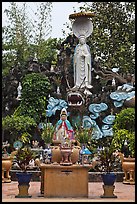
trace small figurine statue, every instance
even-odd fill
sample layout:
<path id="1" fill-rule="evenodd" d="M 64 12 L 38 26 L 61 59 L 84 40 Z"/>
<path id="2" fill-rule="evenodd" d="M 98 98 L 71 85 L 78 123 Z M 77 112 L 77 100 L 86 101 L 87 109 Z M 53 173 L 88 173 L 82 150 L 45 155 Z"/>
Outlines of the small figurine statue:
<path id="1" fill-rule="evenodd" d="M 19 82 L 19 86 L 17 88 L 18 93 L 17 100 L 20 100 L 21 96 L 21 91 L 22 89 L 21 82 Z"/>
<path id="2" fill-rule="evenodd" d="M 64 107 L 61 111 L 60 118 L 60 120 L 58 121 L 56 125 L 56 129 L 53 137 L 53 140 L 60 140 L 62 144 L 65 142 L 67 141 L 65 140 L 74 140 L 74 132 L 72 127 L 69 121 L 68 119 L 67 121 L 67 112 L 65 108 Z"/>

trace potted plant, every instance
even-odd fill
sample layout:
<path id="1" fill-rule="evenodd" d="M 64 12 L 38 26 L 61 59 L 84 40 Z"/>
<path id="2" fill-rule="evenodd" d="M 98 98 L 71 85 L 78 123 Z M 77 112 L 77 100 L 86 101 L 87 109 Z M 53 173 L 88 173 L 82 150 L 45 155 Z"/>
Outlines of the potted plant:
<path id="1" fill-rule="evenodd" d="M 35 151 L 32 151 L 30 147 L 26 146 L 22 147 L 17 150 L 16 156 L 15 154 L 15 159 L 21 171 L 21 172 L 16 173 L 16 174 L 18 181 L 19 185 L 18 186 L 19 190 L 19 194 L 16 196 L 14 197 L 21 197 L 19 198 L 26 197 L 30 197 L 32 196 L 28 195 L 29 184 L 32 177 L 32 173 L 26 171 L 29 169 L 29 163 L 33 158 L 34 160 L 36 156 L 34 152 Z"/>
<path id="2" fill-rule="evenodd" d="M 108 142 L 108 146 L 104 146 L 98 151 L 96 156 L 97 158 L 96 164 L 94 168 L 96 170 L 101 172 L 101 174 L 102 180 L 104 184 L 103 187 L 104 191 L 104 195 L 101 195 L 101 197 L 106 198 L 116 198 L 117 196 L 113 194 L 115 188 L 114 184 L 116 180 L 116 173 L 114 172 L 117 172 L 121 166 L 121 161 L 116 151 L 115 151 L 113 146 Z"/>

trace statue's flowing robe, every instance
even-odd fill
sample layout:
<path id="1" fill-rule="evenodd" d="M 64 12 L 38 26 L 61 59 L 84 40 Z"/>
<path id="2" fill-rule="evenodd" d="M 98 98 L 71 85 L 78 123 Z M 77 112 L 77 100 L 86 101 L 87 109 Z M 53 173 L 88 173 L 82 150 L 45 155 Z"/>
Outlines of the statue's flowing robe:
<path id="1" fill-rule="evenodd" d="M 73 61 L 74 69 L 74 86 L 79 87 L 81 86 L 81 88 L 86 86 L 91 85 L 91 56 L 89 46 L 86 44 L 80 45 L 82 44 L 78 44 L 75 49 L 74 56 L 74 63 Z"/>
<path id="2" fill-rule="evenodd" d="M 57 140 L 61 140 L 65 137 L 67 137 L 71 140 L 75 139 L 74 138 L 74 132 L 72 127 L 69 121 L 67 120 L 64 121 L 60 119 L 57 123 L 56 126 L 56 131 L 55 131 L 53 139 Z"/>

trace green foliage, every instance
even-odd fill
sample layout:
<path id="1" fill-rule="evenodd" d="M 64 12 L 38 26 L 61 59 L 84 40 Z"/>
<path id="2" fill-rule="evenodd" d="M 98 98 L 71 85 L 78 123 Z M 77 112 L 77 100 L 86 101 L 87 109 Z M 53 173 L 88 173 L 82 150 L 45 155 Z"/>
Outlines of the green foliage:
<path id="1" fill-rule="evenodd" d="M 46 108 L 47 102 L 46 98 L 48 95 L 50 91 L 50 85 L 49 81 L 47 77 L 39 73 L 33 73 L 31 74 L 27 74 L 24 78 L 22 82 L 22 88 L 23 86 L 22 93 L 22 97 L 20 105 L 16 111 L 15 110 L 15 115 L 26 115 L 32 117 L 38 124 L 40 121 L 42 116 L 46 118 Z"/>
<path id="2" fill-rule="evenodd" d="M 27 133 L 29 132 L 24 132 L 21 136 L 20 140 L 25 144 L 25 143 L 29 143 L 30 141 L 31 136 L 32 138 L 31 134 Z"/>
<path id="3" fill-rule="evenodd" d="M 38 44 L 38 46 L 41 46 L 41 41 L 44 39 L 50 34 L 52 27 L 50 23 L 51 21 L 51 14 L 52 6 L 52 2 L 43 2 L 39 3 L 37 7 L 37 12 L 36 10 L 35 14 L 37 18 L 34 23 L 33 26 L 35 27 L 33 28 L 35 32 L 34 43 Z"/>
<path id="4" fill-rule="evenodd" d="M 120 129 L 125 129 L 131 131 L 129 132 L 134 132 L 135 130 L 135 109 L 133 108 L 128 108 L 121 110 L 121 112 L 117 114 L 115 119 L 114 121 L 113 130 L 116 131 Z"/>
<path id="5" fill-rule="evenodd" d="M 26 12 L 26 3 L 24 3 L 22 7 L 19 8 L 16 3 L 17 2 L 11 2 L 10 5 L 10 9 L 6 9 L 5 12 L 8 18 L 10 26 L 8 26 L 4 27 L 3 32 L 3 50 L 14 50 L 16 54 L 14 56 L 14 60 L 11 61 L 15 63 L 16 60 L 22 63 L 27 59 L 29 55 L 28 42 L 29 42 L 31 38 L 32 26 L 30 22 Z"/>
<path id="6" fill-rule="evenodd" d="M 109 137 L 109 136 L 102 139 L 98 140 L 98 147 L 100 147 L 101 148 L 95 151 L 94 154 L 93 161 L 95 161 L 94 166 L 94 171 L 107 172 L 107 173 L 111 172 L 115 172 L 120 170 L 121 168 L 121 162 L 120 158 L 117 153 L 114 144 L 112 142 L 112 137 Z"/>
<path id="7" fill-rule="evenodd" d="M 125 141 L 129 142 L 128 143 L 129 151 L 130 156 L 134 157 L 135 153 L 135 109 L 133 108 L 127 108 L 122 110 L 117 114 L 115 120 L 114 119 L 113 132 L 113 139 L 112 141 L 113 145 L 121 151 Z"/>
<path id="8" fill-rule="evenodd" d="M 45 127 L 42 131 L 41 138 L 42 136 L 42 138 L 46 144 L 50 144 L 52 142 L 53 136 L 55 130 L 54 126 L 50 123 L 47 123 Z"/>
<path id="9" fill-rule="evenodd" d="M 13 115 L 9 116 L 9 115 L 4 118 L 2 118 L 2 128 L 5 130 L 9 131 L 11 138 L 10 136 L 11 143 L 16 140 L 18 139 L 22 140 L 22 142 L 26 143 L 27 141 L 28 143 L 29 139 L 31 136 L 29 132 L 34 127 L 36 127 L 36 124 L 34 120 L 28 116 L 17 116 Z"/>
<path id="10" fill-rule="evenodd" d="M 104 147 L 104 149 L 100 150 L 97 156 L 98 156 L 98 163 L 95 167 L 96 170 L 103 172 L 108 172 L 106 173 L 117 171 L 118 166 L 119 168 L 120 163 L 120 159 L 116 153 L 114 151 L 112 147 Z"/>
<path id="11" fill-rule="evenodd" d="M 91 141 L 92 135 L 92 128 L 86 129 L 88 128 L 78 127 L 77 127 L 75 131 L 75 135 L 76 141 L 77 139 L 79 143 L 80 141 L 80 144 L 86 144 Z"/>
<path id="12" fill-rule="evenodd" d="M 3 102 L 2 109 L 2 113 L 4 116 L 8 114 L 13 114 L 14 110 L 18 105 L 18 101 L 16 100 L 17 94 L 17 83 L 22 80 L 22 79 L 28 72 L 28 62 L 30 58 L 34 57 L 36 52 L 39 63 L 43 63 L 48 62 L 50 66 L 54 62 L 56 65 L 57 57 L 57 48 L 56 50 L 57 39 L 47 38 L 51 30 L 51 26 L 50 22 L 51 20 L 51 16 L 52 2 L 41 2 L 37 4 L 37 10 L 35 13 L 36 18 L 34 19 L 29 16 L 27 10 L 27 2 L 18 3 L 20 2 L 9 2 L 10 6 L 3 11 L 5 12 L 7 17 L 6 19 L 8 23 L 7 26 L 2 26 L 2 52 L 3 50 L 2 57 L 2 98 Z M 4 107 L 8 107 L 9 108 L 8 112 Z M 34 113 L 30 115 L 35 115 L 35 111 Z M 32 110 L 29 111 L 32 113 Z"/>
<path id="13" fill-rule="evenodd" d="M 131 132 L 125 129 L 120 129 L 116 131 L 115 131 L 113 136 L 112 143 L 112 144 L 115 148 L 116 149 L 120 151 L 122 151 L 123 146 L 125 141 L 128 141 L 129 153 L 131 157 L 134 157 L 135 155 L 135 133 L 133 132 Z"/>
<path id="14" fill-rule="evenodd" d="M 36 155 L 35 155 L 34 151 L 32 151 L 30 147 L 24 146 L 26 147 L 19 148 L 15 156 L 15 159 L 17 163 L 22 171 L 26 171 L 29 166 L 29 162 L 33 159 L 35 159 Z"/>
<path id="15" fill-rule="evenodd" d="M 135 41 L 135 2 L 95 2 L 89 3 L 86 2 L 82 10 L 85 11 L 90 11 L 95 13 L 95 17 L 92 18 L 93 24 L 93 32 L 90 38 L 88 38 L 89 47 L 91 43 L 91 50 L 92 56 L 96 55 L 100 57 L 100 61 L 101 67 L 113 68 L 114 67 L 119 67 L 121 72 L 127 72 L 134 73 L 135 61 L 135 47 L 134 49 Z"/>
<path id="16" fill-rule="evenodd" d="M 53 38 L 48 38 L 47 40 L 43 40 L 39 43 L 41 44 L 31 46 L 32 52 L 33 53 L 37 53 L 37 57 L 40 63 L 43 63 L 48 62 L 50 65 L 54 63 L 56 64 L 57 62 L 57 48 L 58 40 L 55 38 L 51 39 Z"/>
<path id="17" fill-rule="evenodd" d="M 51 21 L 51 14 L 52 2 L 42 2 L 38 4 L 36 13 L 34 14 L 37 16 L 37 20 L 30 19 L 27 14 L 27 3 L 25 2 L 19 7 L 17 3 L 18 2 L 10 2 L 10 6 L 8 10 L 8 8 L 4 11 L 6 14 L 9 21 L 7 26 L 3 27 L 3 50 L 14 50 L 16 54 L 15 55 L 13 60 L 10 60 L 15 63 L 15 61 L 20 62 L 22 65 L 29 58 L 30 54 L 34 54 L 36 50 L 35 49 L 33 53 L 31 53 L 31 47 L 33 47 L 32 43 L 33 44 L 38 45 L 38 56 L 41 57 L 41 53 L 44 46 L 43 43 L 45 39 L 45 38 L 51 31 L 51 26 L 49 22 Z M 45 48 L 44 51 L 46 51 Z"/>

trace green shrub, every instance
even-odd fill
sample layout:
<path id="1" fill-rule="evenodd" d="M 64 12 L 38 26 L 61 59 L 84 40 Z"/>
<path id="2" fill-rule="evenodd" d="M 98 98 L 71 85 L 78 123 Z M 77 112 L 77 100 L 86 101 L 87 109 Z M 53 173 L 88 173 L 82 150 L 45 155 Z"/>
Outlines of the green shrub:
<path id="1" fill-rule="evenodd" d="M 115 119 L 114 121 L 113 130 L 115 131 L 121 129 L 125 129 L 131 131 L 129 132 L 134 132 L 135 130 L 135 109 L 133 108 L 128 108 L 121 110 L 121 112 L 117 114 Z"/>
<path id="2" fill-rule="evenodd" d="M 31 134 L 29 132 L 32 128 L 36 127 L 37 124 L 36 123 L 33 118 L 32 118 L 28 116 L 17 116 L 13 115 L 9 116 L 9 115 L 4 118 L 2 118 L 2 127 L 5 131 L 6 129 L 10 134 L 11 141 L 10 141 L 11 143 L 18 139 L 20 139 L 23 143 L 28 142 L 30 137 L 31 137 Z"/>
<path id="3" fill-rule="evenodd" d="M 124 142 L 127 141 L 127 146 L 129 150 L 129 152 L 127 156 L 129 156 L 129 155 L 133 157 L 135 156 L 135 109 L 133 108 L 125 108 L 127 109 L 123 109 L 120 113 L 116 115 L 116 117 L 114 121 L 113 130 L 113 135 L 112 144 L 113 144 L 115 148 L 119 149 L 121 152 L 124 145 Z"/>

